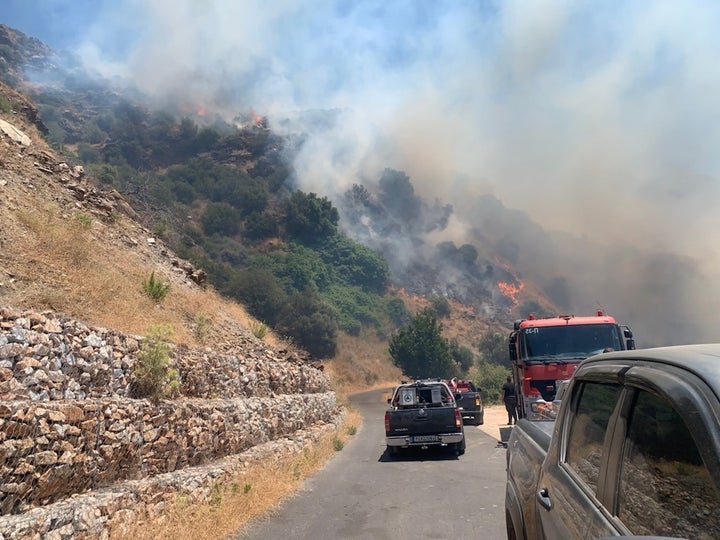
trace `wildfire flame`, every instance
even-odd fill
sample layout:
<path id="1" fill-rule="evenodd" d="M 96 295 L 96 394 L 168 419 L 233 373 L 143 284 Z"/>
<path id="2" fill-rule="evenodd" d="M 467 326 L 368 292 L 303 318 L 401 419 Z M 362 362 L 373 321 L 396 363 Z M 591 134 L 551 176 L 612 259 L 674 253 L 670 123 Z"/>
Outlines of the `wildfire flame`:
<path id="1" fill-rule="evenodd" d="M 499 281 L 497 285 L 502 294 L 506 296 L 512 301 L 514 305 L 518 305 L 518 301 L 517 296 L 524 288 L 524 284 L 522 281 L 518 281 L 518 285 L 514 285 L 510 283 Z"/>

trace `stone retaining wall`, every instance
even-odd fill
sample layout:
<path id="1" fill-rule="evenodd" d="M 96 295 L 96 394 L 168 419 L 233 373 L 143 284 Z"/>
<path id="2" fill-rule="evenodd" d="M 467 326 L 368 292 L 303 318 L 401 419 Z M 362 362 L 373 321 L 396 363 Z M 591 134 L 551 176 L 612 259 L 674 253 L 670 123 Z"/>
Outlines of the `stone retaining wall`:
<path id="1" fill-rule="evenodd" d="M 255 446 L 242 453 L 219 460 L 207 465 L 189 468 L 139 480 L 132 480 L 106 488 L 95 490 L 49 505 L 32 509 L 22 514 L 0 517 L 0 540 L 29 540 L 106 539 L 112 537 L 128 537 L 128 530 L 142 520 L 161 518 L 168 505 L 181 500 L 193 503 L 209 502 L 215 495 L 216 486 L 230 484 L 251 466 L 261 463 L 281 463 L 317 441 L 324 435 L 333 433 L 343 421 L 343 414 L 335 416 L 335 424 L 317 424 L 295 433 L 292 438 L 284 438 Z"/>
<path id="2" fill-rule="evenodd" d="M 0 400 L 28 399 L 33 401 L 70 400 L 130 395 L 130 387 L 137 354 L 143 341 L 142 337 L 125 335 L 116 331 L 94 326 L 51 313 L 21 313 L 5 308 L 0 310 Z M 267 396 L 278 394 L 314 393 L 330 391 L 330 384 L 324 373 L 302 360 L 295 352 L 272 349 L 249 334 L 241 343 L 233 343 L 234 354 L 223 354 L 210 350 L 193 350 L 182 347 L 173 347 L 172 361 L 180 376 L 182 396 L 202 398 Z"/>
<path id="3" fill-rule="evenodd" d="M 143 508 L 157 514 L 158 488 L 165 499 L 178 491 L 207 492 L 205 481 L 218 481 L 201 472 L 270 444 L 271 453 L 290 452 L 311 433 L 328 429 L 342 414 L 326 375 L 295 352 L 270 347 L 252 335 L 234 336 L 232 343 L 220 344 L 222 352 L 173 346 L 170 361 L 179 373 L 182 395 L 178 399 L 156 402 L 128 397 L 143 338 L 87 324 L 53 313 L 22 312 L 0 307 L 0 540 L 23 538 L 93 538 L 107 535 L 109 524 L 122 522 L 121 515 L 134 515 Z M 112 494 L 111 499 L 88 511 L 82 507 L 100 492 Z M 69 521 L 57 519 L 58 507 L 65 515 L 76 516 Z"/>
<path id="4" fill-rule="evenodd" d="M 195 401 L 184 400 L 163 402 L 156 405 L 146 400 L 97 400 L 78 402 L 48 403 L 8 402 L 0 404 L 0 481 L 0 514 L 16 513 L 38 505 L 47 504 L 82 491 L 104 487 L 123 480 L 141 478 L 201 464 L 243 451 L 253 446 L 285 436 L 314 423 L 331 421 L 337 412 L 334 393 L 229 400 Z"/>

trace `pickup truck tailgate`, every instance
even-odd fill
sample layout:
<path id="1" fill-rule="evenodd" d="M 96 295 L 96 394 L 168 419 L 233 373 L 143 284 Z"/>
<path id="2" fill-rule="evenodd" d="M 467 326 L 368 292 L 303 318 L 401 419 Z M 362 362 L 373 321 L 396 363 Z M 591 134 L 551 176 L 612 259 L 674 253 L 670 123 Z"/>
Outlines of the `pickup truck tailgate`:
<path id="1" fill-rule="evenodd" d="M 392 412 L 390 416 L 390 428 L 387 433 L 388 436 L 410 434 L 416 435 L 433 434 L 455 432 L 459 431 L 456 422 L 454 408 L 448 407 L 438 407 L 436 408 L 400 409 Z"/>

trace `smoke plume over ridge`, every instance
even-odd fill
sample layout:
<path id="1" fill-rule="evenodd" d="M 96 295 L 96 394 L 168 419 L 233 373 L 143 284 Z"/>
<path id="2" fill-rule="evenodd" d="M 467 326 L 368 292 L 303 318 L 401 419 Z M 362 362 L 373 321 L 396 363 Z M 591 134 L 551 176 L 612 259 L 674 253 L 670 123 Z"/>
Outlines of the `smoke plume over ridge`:
<path id="1" fill-rule="evenodd" d="M 720 299 L 720 254 L 715 236 L 720 229 L 718 170 L 720 157 L 720 73 L 718 69 L 720 6 L 709 2 L 577 2 L 371 1 L 321 0 L 307 5 L 289 0 L 259 1 L 129 0 L 92 4 L 73 33 L 75 40 L 49 44 L 77 50 L 97 71 L 129 78 L 159 102 L 189 102 L 230 120 L 240 111 L 254 110 L 270 119 L 271 127 L 281 128 L 288 117 L 303 118 L 303 110 L 334 110 L 334 122 L 300 124 L 308 137 L 295 162 L 300 187 L 338 200 L 354 183 L 376 182 L 386 167 L 407 173 L 418 196 L 452 206 L 453 212 L 445 228 L 432 230 L 431 240 L 474 244 L 480 253 L 498 246 L 512 246 L 517 269 L 544 285 L 564 283 L 562 295 L 580 315 L 601 306 L 633 327 L 641 343 L 658 344 L 717 340 L 711 311 Z M 72 1 L 49 1 L 71 21 Z"/>

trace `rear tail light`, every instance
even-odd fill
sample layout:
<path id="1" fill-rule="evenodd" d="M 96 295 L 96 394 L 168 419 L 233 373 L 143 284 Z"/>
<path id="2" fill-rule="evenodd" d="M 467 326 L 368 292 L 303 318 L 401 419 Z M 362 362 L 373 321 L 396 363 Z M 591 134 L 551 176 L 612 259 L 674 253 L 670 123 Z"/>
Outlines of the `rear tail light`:
<path id="1" fill-rule="evenodd" d="M 475 399 L 475 405 L 478 407 L 480 407 L 481 403 L 481 401 L 479 396 L 476 396 Z"/>
<path id="2" fill-rule="evenodd" d="M 456 408 L 455 411 L 455 423 L 457 428 L 461 428 L 462 426 L 462 416 L 460 410 Z"/>
<path id="3" fill-rule="evenodd" d="M 386 411 L 385 416 L 384 423 L 385 421 L 385 429 L 386 433 L 390 431 L 390 416 L 389 412 Z"/>

